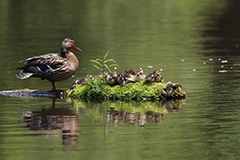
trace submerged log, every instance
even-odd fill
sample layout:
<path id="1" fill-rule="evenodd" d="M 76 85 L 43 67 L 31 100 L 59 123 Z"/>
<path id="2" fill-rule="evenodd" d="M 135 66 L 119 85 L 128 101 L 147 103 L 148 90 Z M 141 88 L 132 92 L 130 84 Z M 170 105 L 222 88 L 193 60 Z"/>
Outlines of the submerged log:
<path id="1" fill-rule="evenodd" d="M 65 93 L 64 89 L 63 91 L 54 91 L 56 92 L 50 91 L 44 91 L 34 90 L 26 89 L 22 89 L 20 90 L 12 90 L 4 91 L 0 91 L 0 95 L 5 95 L 19 97 L 41 97 L 56 98 L 60 98 L 64 97 Z"/>

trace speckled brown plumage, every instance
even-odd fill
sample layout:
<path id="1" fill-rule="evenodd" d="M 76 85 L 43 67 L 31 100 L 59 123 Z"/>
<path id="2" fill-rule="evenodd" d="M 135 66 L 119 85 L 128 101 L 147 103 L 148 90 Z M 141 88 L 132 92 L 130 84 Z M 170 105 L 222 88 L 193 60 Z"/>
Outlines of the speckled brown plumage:
<path id="1" fill-rule="evenodd" d="M 73 40 L 69 38 L 65 38 L 62 43 L 61 48 L 61 52 L 60 54 L 56 53 L 51 53 L 39 56 L 32 57 L 24 60 L 20 62 L 26 63 L 25 64 L 27 65 L 18 68 L 16 68 L 21 70 L 17 75 L 16 73 L 17 78 L 21 79 L 25 79 L 31 77 L 41 78 L 42 80 L 46 79 L 51 82 L 52 82 L 53 89 L 55 92 L 56 88 L 54 83 L 56 82 L 65 80 L 69 78 L 75 73 L 78 68 L 79 64 L 77 57 L 69 49 L 73 49 L 80 52 L 82 51 L 78 48 L 77 48 Z"/>

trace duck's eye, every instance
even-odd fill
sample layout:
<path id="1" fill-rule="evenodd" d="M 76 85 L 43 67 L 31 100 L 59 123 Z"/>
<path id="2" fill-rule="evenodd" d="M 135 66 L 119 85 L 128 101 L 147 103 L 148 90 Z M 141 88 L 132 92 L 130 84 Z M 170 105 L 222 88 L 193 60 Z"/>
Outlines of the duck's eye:
<path id="1" fill-rule="evenodd" d="M 72 43 L 68 43 L 68 47 L 70 48 L 74 46 Z"/>

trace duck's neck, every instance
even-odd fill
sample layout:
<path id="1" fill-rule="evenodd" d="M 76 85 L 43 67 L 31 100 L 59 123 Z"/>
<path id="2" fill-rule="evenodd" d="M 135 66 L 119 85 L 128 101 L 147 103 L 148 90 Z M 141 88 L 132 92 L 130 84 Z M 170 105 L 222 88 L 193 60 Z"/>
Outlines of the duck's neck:
<path id="1" fill-rule="evenodd" d="M 62 57 L 66 57 L 66 55 L 69 51 L 69 49 L 62 46 L 61 47 L 61 55 Z"/>

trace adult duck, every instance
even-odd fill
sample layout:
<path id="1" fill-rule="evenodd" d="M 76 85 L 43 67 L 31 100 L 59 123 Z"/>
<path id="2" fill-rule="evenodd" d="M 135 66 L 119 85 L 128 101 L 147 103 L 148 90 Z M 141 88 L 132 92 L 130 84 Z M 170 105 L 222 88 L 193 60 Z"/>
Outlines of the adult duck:
<path id="1" fill-rule="evenodd" d="M 71 77 L 76 71 L 79 65 L 79 63 L 77 57 L 69 49 L 73 49 L 80 52 L 82 50 L 75 46 L 74 40 L 73 40 L 69 38 L 65 38 L 62 43 L 61 46 L 61 53 L 51 53 L 39 56 L 32 57 L 19 62 L 23 62 L 27 65 L 20 67 L 16 68 L 21 70 L 17 75 L 16 73 L 16 77 L 20 79 L 25 79 L 31 77 L 41 78 L 42 80 L 46 79 L 52 83 L 52 91 L 56 91 L 57 90 L 55 84 L 55 82 L 62 81 L 67 79 Z"/>

